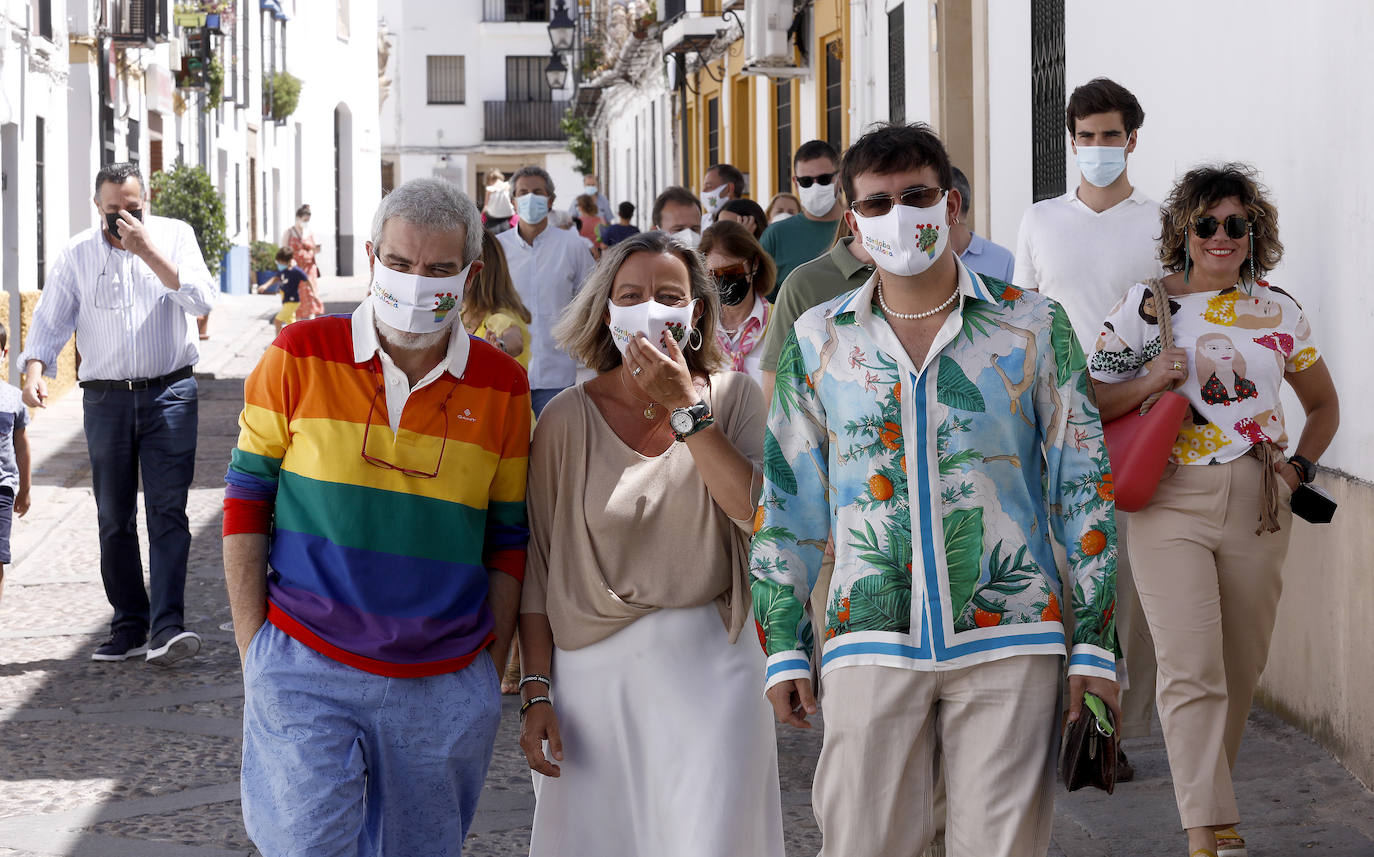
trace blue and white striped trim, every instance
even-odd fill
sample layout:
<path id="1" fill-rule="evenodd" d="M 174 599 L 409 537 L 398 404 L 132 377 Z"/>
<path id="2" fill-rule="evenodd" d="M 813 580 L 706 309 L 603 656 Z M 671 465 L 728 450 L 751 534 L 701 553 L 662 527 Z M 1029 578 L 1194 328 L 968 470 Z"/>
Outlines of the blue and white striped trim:
<path id="1" fill-rule="evenodd" d="M 1089 644 L 1075 644 L 1070 657 L 1068 674 L 1105 678 L 1113 681 L 1117 680 L 1114 652 Z"/>
<path id="2" fill-rule="evenodd" d="M 765 691 L 772 686 L 784 681 L 802 679 L 810 680 L 812 676 L 810 661 L 805 653 L 799 649 L 777 653 L 768 657 L 766 665 L 766 676 Z"/>
<path id="3" fill-rule="evenodd" d="M 986 639 L 984 645 L 963 647 L 958 654 L 943 646 L 933 650 L 930 637 L 924 633 L 919 641 L 908 634 L 872 631 L 857 631 L 837 636 L 826 642 L 823 653 L 821 672 L 823 676 L 834 670 L 850 666 L 875 665 L 922 671 L 942 671 L 959 669 L 1006 658 L 1027 655 L 1044 655 L 1062 658 L 1066 655 L 1062 628 L 1055 633 L 1006 634 Z"/>

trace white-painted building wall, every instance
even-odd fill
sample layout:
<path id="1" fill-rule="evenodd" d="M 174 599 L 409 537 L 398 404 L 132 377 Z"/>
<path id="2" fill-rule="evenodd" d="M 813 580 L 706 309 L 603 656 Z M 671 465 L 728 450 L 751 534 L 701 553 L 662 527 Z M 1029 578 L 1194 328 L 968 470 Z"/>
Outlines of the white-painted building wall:
<path id="1" fill-rule="evenodd" d="M 573 170 L 574 161 L 562 141 L 490 141 L 485 128 L 485 102 L 503 102 L 507 100 L 506 57 L 511 56 L 550 57 L 550 44 L 546 22 L 483 21 L 483 4 L 473 0 L 380 0 L 380 29 L 391 45 L 386 73 L 391 86 L 380 110 L 381 158 L 394 164 L 393 180 L 398 184 L 410 179 L 435 175 L 450 179 L 480 203 L 478 175 L 496 167 L 507 174 L 527 163 L 548 169 L 555 183 L 559 208 L 570 204 L 583 178 Z M 427 56 L 464 56 L 464 104 L 427 104 Z M 570 85 L 552 95 L 555 101 L 567 101 L 573 92 Z"/>

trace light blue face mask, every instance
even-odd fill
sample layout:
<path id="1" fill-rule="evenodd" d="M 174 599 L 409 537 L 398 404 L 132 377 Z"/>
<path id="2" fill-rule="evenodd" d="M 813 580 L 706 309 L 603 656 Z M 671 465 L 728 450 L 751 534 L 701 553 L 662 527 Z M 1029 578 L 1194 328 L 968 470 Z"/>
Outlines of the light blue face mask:
<path id="1" fill-rule="evenodd" d="M 548 214 L 549 208 L 548 197 L 533 193 L 527 193 L 517 198 L 516 203 L 518 213 L 521 220 L 530 224 L 536 224 L 542 222 Z"/>
<path id="2" fill-rule="evenodd" d="M 1106 187 L 1112 184 L 1126 169 L 1126 147 L 1102 146 L 1078 146 L 1076 156 L 1077 164 L 1084 178 L 1091 184 L 1098 187 Z"/>
<path id="3" fill-rule="evenodd" d="M 583 193 L 595 197 L 598 193 L 598 185 L 590 185 L 588 186 L 584 186 Z"/>

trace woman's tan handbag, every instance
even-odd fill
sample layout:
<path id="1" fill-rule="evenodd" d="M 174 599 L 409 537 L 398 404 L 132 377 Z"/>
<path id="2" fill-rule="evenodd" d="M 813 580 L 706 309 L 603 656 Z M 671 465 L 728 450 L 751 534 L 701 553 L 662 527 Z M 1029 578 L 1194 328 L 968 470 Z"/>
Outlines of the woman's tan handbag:
<path id="1" fill-rule="evenodd" d="M 1132 513 L 1143 508 L 1152 497 L 1163 474 L 1183 420 L 1188 411 L 1189 401 L 1182 395 L 1170 390 L 1155 394 L 1146 399 L 1137 411 L 1132 411 L 1104 424 L 1104 438 L 1111 465 L 1116 508 Z M 1160 332 L 1161 350 L 1173 347 L 1172 323 L 1168 295 L 1159 279 L 1153 279 L 1148 282 L 1153 295 Z"/>

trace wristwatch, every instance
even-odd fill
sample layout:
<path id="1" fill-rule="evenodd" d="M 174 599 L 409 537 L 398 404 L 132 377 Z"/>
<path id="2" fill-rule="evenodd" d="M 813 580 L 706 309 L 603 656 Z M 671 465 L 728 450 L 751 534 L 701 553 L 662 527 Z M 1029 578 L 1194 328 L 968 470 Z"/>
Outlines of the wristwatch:
<path id="1" fill-rule="evenodd" d="M 1304 484 L 1311 483 L 1315 477 L 1315 464 L 1301 455 L 1294 455 L 1289 457 L 1288 462 L 1296 467 L 1299 474 L 1300 482 Z"/>
<path id="2" fill-rule="evenodd" d="M 714 419 L 709 407 L 704 401 L 700 401 L 696 404 L 687 408 L 674 408 L 668 421 L 676 441 L 681 441 L 712 424 Z"/>

